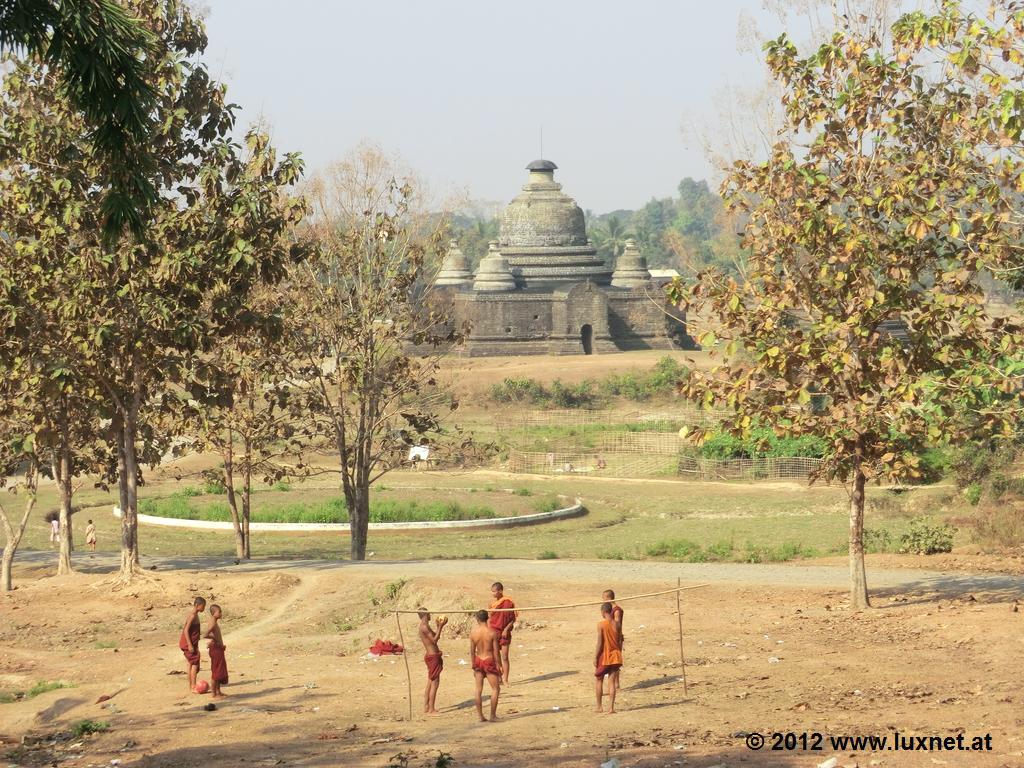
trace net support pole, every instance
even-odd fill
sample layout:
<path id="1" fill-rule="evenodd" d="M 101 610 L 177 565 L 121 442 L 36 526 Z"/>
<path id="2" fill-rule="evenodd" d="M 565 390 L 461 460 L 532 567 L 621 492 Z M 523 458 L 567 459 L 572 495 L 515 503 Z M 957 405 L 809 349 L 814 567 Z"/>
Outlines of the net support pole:
<path id="1" fill-rule="evenodd" d="M 681 607 L 681 599 L 679 587 L 681 587 L 681 578 L 677 576 L 677 589 L 675 593 L 677 606 L 678 635 L 683 685 L 684 683 L 684 694 L 688 694 L 688 689 L 685 666 L 685 661 L 683 637 Z"/>
<path id="2" fill-rule="evenodd" d="M 400 615 L 399 611 L 395 611 L 395 615 L 399 638 L 400 642 L 403 647 L 403 657 L 405 665 L 407 684 L 408 720 L 412 722 L 413 716 L 412 690 L 411 683 L 411 675 L 408 658 L 408 648 L 406 648 L 401 625 Z"/>

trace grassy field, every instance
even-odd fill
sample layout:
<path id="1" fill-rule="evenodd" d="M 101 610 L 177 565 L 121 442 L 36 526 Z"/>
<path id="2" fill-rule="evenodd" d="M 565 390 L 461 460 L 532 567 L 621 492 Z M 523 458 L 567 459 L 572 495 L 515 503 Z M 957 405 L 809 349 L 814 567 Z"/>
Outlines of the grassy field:
<path id="1" fill-rule="evenodd" d="M 380 499 L 401 500 L 426 499 L 492 507 L 499 514 L 520 514 L 550 503 L 557 495 L 582 497 L 589 513 L 584 517 L 564 522 L 510 530 L 411 532 L 370 535 L 370 548 L 377 558 L 475 558 L 482 557 L 765 561 L 845 552 L 847 531 L 847 497 L 844 488 L 793 483 L 703 483 L 680 481 L 635 481 L 588 478 L 524 478 L 486 471 L 467 473 L 396 472 L 386 477 L 377 492 Z M 898 496 L 883 488 L 870 488 L 866 525 L 873 530 L 887 530 L 896 541 L 914 515 L 931 514 L 942 517 L 951 489 L 925 487 Z M 142 525 L 139 536 L 143 553 L 166 555 L 227 555 L 233 553 L 233 537 L 229 532 L 185 531 Z M 329 533 L 292 534 L 253 533 L 253 553 L 258 557 L 345 558 L 348 550 L 348 535 Z M 94 490 L 80 494 L 79 503 L 100 504 L 84 508 L 74 516 L 77 539 L 80 546 L 87 517 L 97 524 L 99 550 L 114 551 L 119 547 L 119 521 L 110 513 L 114 497 Z M 283 504 L 316 504 L 339 494 L 322 481 L 294 485 L 286 492 L 267 489 L 253 496 L 256 511 Z M 22 545 L 27 549 L 47 549 L 47 529 L 41 515 L 56 502 L 51 487 L 42 492 L 40 507 Z M 143 498 L 166 498 L 190 486 L 187 482 L 168 479 L 148 485 Z M 214 497 L 194 497 L 210 504 L 221 503 Z"/>

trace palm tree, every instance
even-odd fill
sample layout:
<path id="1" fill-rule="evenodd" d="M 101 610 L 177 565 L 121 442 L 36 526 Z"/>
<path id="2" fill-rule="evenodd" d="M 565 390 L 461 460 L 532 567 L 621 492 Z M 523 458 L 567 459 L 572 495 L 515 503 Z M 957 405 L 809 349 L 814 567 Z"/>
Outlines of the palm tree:
<path id="1" fill-rule="evenodd" d="M 116 0 L 8 0 L 0 3 L 0 52 L 15 51 L 38 57 L 58 72 L 73 107 L 79 111 L 93 132 L 92 144 L 109 161 L 109 178 L 101 181 L 110 185 L 103 208 L 105 234 L 113 239 L 127 227 L 137 235 L 143 231 L 144 210 L 157 198 L 154 184 L 147 172 L 151 165 L 148 150 L 155 93 L 147 81 L 144 51 L 150 46 L 151 34 Z"/>
<path id="2" fill-rule="evenodd" d="M 599 254 L 609 266 L 614 267 L 615 262 L 622 252 L 629 235 L 625 224 L 616 215 L 612 215 L 592 229 L 592 235 Z"/>

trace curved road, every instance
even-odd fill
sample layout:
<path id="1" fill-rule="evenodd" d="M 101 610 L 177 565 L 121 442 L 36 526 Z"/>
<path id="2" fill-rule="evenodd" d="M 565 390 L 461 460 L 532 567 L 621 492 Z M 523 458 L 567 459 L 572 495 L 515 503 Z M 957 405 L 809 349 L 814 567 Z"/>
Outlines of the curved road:
<path id="1" fill-rule="evenodd" d="M 378 573 L 382 579 L 399 577 L 427 577 L 441 573 L 462 573 L 468 571 L 499 572 L 508 580 L 537 578 L 549 573 L 574 580 L 651 582 L 664 585 L 680 578 L 686 583 L 769 585 L 785 587 L 819 587 L 846 589 L 849 584 L 846 566 L 724 563 L 686 563 L 567 560 L 527 560 L 523 559 L 376 561 L 256 559 L 239 563 L 228 557 L 142 557 L 142 566 L 160 571 L 175 570 L 254 572 L 299 569 L 320 571 L 359 569 L 363 576 Z M 932 594 L 948 598 L 977 594 L 989 594 L 991 599 L 1024 600 L 1024 576 L 910 569 L 868 569 L 868 585 L 875 596 Z M 119 553 L 76 552 L 73 556 L 74 568 L 85 573 L 105 573 L 115 571 L 119 565 Z M 56 553 L 49 551 L 29 551 L 16 554 L 15 566 L 55 564 Z"/>

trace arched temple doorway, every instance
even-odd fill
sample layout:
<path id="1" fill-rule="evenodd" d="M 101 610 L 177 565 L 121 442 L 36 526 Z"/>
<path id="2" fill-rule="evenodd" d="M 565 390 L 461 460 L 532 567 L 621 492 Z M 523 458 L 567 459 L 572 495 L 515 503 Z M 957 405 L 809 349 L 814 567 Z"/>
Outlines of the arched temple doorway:
<path id="1" fill-rule="evenodd" d="M 593 353 L 593 327 L 589 324 L 584 324 L 581 328 L 581 339 L 584 355 L 590 355 Z"/>

